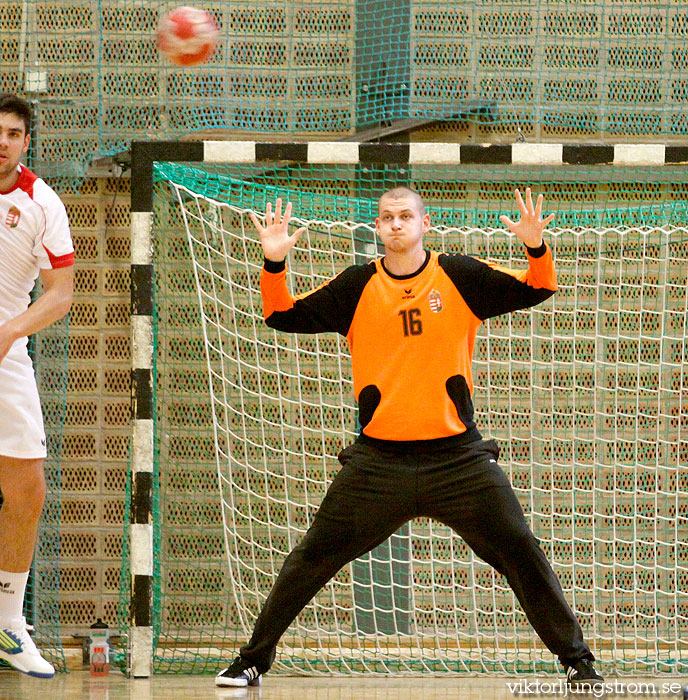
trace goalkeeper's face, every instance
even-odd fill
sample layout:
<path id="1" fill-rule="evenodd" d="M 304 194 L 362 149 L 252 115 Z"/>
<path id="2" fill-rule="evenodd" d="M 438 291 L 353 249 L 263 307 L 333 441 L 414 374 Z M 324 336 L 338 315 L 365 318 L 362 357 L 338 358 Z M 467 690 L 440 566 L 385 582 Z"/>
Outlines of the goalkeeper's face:
<path id="1" fill-rule="evenodd" d="M 379 214 L 376 220 L 376 231 L 387 252 L 400 253 L 413 253 L 422 248 L 423 244 L 423 237 L 429 228 L 430 220 L 427 214 L 422 200 L 417 193 L 410 191 L 393 191 L 382 196 L 379 201 Z"/>

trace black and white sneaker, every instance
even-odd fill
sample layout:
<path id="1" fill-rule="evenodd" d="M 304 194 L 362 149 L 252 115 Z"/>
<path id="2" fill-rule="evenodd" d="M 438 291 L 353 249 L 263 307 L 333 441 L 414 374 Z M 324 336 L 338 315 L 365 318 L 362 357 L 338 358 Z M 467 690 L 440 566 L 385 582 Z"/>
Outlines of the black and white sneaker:
<path id="1" fill-rule="evenodd" d="M 219 673 L 215 679 L 215 684 L 220 687 L 236 687 L 259 686 L 261 682 L 261 674 L 256 667 L 247 662 L 238 656 L 230 666 Z"/>
<path id="2" fill-rule="evenodd" d="M 593 688 L 601 685 L 604 681 L 603 677 L 598 674 L 591 660 L 583 658 L 573 665 L 566 667 L 566 671 L 567 685 L 573 689 Z"/>

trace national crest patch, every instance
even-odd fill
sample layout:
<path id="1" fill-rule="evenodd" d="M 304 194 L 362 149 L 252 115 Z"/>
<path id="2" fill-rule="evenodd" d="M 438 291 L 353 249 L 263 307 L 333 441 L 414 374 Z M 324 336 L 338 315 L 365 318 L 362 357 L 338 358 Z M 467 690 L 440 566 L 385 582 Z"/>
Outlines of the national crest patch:
<path id="1" fill-rule="evenodd" d="M 442 300 L 441 295 L 439 291 L 434 288 L 429 294 L 429 303 L 431 311 L 435 313 L 439 313 L 443 308 Z"/>
<path id="2" fill-rule="evenodd" d="M 10 228 L 14 228 L 18 225 L 20 220 L 21 214 L 20 210 L 15 206 L 11 206 L 8 212 L 5 220 L 5 224 Z"/>

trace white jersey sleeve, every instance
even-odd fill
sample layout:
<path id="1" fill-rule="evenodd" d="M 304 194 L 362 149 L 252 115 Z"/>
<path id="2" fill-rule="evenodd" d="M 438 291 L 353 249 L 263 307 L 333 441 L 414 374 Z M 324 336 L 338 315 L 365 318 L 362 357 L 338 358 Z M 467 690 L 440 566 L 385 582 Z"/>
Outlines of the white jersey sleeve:
<path id="1" fill-rule="evenodd" d="M 66 210 L 64 205 L 56 193 L 42 180 L 38 179 L 34 186 L 34 200 L 42 207 L 46 217 L 44 230 L 41 236 L 37 237 L 33 252 L 37 259 L 40 269 L 53 269 L 68 266 L 74 264 L 74 252 Z"/>

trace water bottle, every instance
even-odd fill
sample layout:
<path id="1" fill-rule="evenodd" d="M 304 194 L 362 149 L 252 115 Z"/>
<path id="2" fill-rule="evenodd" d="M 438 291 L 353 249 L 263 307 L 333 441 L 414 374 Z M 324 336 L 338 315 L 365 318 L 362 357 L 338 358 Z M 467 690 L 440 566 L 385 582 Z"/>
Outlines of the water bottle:
<path id="1" fill-rule="evenodd" d="M 109 672 L 109 656 L 108 633 L 108 627 L 99 617 L 96 622 L 90 628 L 90 650 L 89 659 L 91 676 L 106 676 Z"/>

